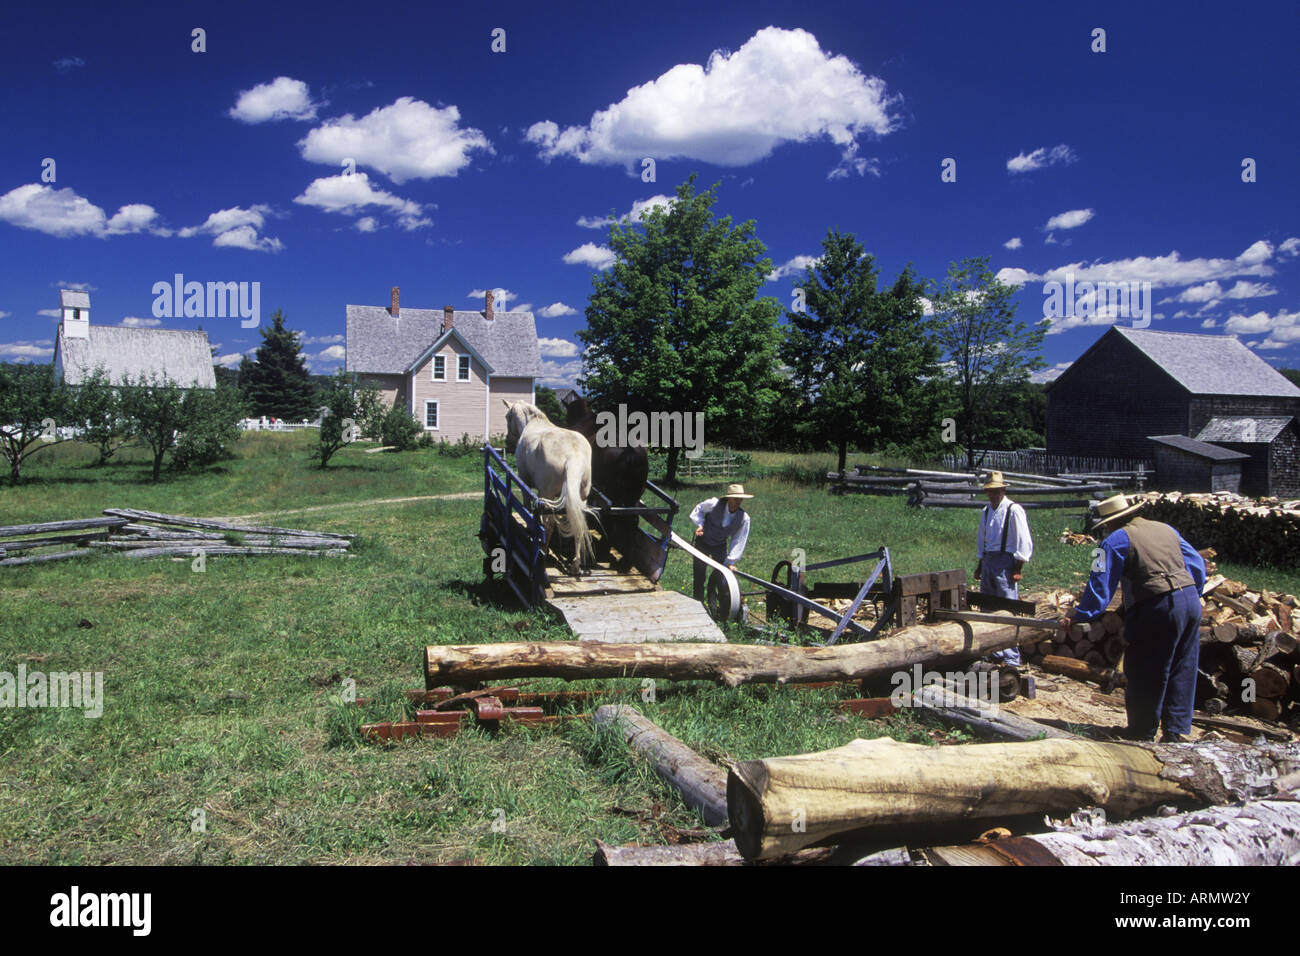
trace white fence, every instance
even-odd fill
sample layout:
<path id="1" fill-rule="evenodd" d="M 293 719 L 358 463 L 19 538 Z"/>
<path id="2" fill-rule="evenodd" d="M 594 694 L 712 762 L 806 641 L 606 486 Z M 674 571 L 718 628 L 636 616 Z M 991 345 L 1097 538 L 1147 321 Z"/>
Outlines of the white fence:
<path id="1" fill-rule="evenodd" d="M 282 432 L 293 431 L 310 428 L 320 428 L 320 422 L 298 422 L 294 423 L 277 420 L 273 421 L 264 416 L 258 419 L 247 418 L 240 421 L 240 427 L 247 431 L 275 431 Z"/>

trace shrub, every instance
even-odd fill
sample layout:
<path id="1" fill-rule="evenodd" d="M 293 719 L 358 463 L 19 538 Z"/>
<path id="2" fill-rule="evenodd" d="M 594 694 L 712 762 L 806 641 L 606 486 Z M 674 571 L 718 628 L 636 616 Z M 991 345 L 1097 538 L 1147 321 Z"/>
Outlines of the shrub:
<path id="1" fill-rule="evenodd" d="M 379 425 L 381 443 L 386 446 L 392 446 L 401 452 L 415 448 L 418 439 L 423 431 L 419 423 L 403 408 L 396 404 L 383 415 Z"/>

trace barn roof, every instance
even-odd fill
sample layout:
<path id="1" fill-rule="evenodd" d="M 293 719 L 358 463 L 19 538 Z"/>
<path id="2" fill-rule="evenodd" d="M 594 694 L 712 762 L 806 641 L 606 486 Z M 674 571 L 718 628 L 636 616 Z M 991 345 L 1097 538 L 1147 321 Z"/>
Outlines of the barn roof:
<path id="1" fill-rule="evenodd" d="M 346 305 L 346 370 L 355 372 L 397 374 L 404 373 L 442 334 L 443 310 L 402 308 L 395 319 L 385 307 Z M 496 312 L 490 322 L 483 312 L 455 310 L 452 315 L 455 331 L 491 366 L 493 375 L 537 378 L 542 375 L 542 361 L 532 312 Z"/>
<path id="2" fill-rule="evenodd" d="M 1217 441 L 1239 443 L 1272 443 L 1293 419 L 1288 416 L 1251 417 L 1247 416 L 1225 416 L 1212 418 L 1196 437 L 1197 440 L 1210 442 Z"/>
<path id="3" fill-rule="evenodd" d="M 1206 335 L 1123 328 L 1116 325 L 1111 331 L 1122 336 L 1163 369 L 1190 393 L 1198 395 L 1237 395 L 1300 398 L 1300 389 L 1233 337 L 1224 335 Z"/>
<path id="4" fill-rule="evenodd" d="M 1166 435 L 1162 436 L 1149 436 L 1151 441 L 1174 448 L 1211 461 L 1218 462 L 1234 461 L 1249 458 L 1249 455 L 1225 449 L 1215 445 L 1180 435 Z"/>
<path id="5" fill-rule="evenodd" d="M 60 327 L 56 349 L 61 358 L 64 380 L 71 385 L 81 384 L 97 367 L 102 367 L 113 384 L 118 384 L 126 374 L 134 381 L 142 376 L 164 374 L 184 387 L 216 388 L 216 382 L 207 333 L 200 330 L 172 330 L 90 325 L 87 338 L 66 337 Z"/>

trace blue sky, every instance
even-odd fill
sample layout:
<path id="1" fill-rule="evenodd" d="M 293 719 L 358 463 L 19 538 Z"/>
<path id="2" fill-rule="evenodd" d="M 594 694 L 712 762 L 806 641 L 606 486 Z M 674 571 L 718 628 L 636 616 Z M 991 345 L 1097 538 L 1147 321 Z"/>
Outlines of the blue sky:
<path id="1" fill-rule="evenodd" d="M 262 322 L 278 307 L 305 336 L 310 367 L 327 373 L 342 364 L 345 304 L 385 305 L 395 284 L 406 307 L 481 308 L 483 289 L 502 288 L 536 315 L 551 385 L 571 384 L 579 369 L 577 338 L 594 273 L 608 261 L 601 219 L 667 195 L 694 171 L 702 187 L 721 181 L 717 214 L 755 220 L 776 274 L 764 291 L 791 303 L 792 269 L 816 254 L 829 226 L 857 234 L 890 280 L 909 261 L 923 277 L 941 278 L 954 258 L 987 254 L 1005 279 L 1021 283 L 1020 318 L 1041 319 L 1047 280 L 1151 282 L 1154 329 L 1236 335 L 1274 366 L 1300 367 L 1300 144 L 1294 117 L 1300 89 L 1294 54 L 1300 23 L 1294 4 L 809 3 L 495 4 L 449 13 L 436 4 L 52 4 L 8 11 L 0 45 L 0 360 L 50 361 L 59 288 L 91 289 L 92 323 L 204 327 L 229 366 L 261 339 L 236 318 L 155 318 L 153 285 L 182 273 L 187 281 L 260 282 Z M 1042 353 L 1051 370 L 1065 366 L 1122 316 L 1075 314 L 1056 321 Z M 654 157 L 656 182 L 643 182 L 641 158 Z M 956 182 L 942 181 L 942 163 L 955 159 Z M 1094 29 L 1105 29 L 1105 52 L 1092 52 Z M 1242 182 L 1244 159 L 1255 160 L 1255 182 Z M 194 52 L 193 29 L 203 29 L 205 51 Z M 494 30 L 504 30 L 504 52 L 493 52 Z"/>

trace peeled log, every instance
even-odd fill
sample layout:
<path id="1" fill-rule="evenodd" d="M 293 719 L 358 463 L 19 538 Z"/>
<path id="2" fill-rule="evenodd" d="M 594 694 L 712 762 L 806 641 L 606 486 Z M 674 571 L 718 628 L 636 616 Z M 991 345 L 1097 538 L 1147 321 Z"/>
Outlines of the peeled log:
<path id="1" fill-rule="evenodd" d="M 1119 866 L 1293 866 L 1300 862 L 1300 802 L 1289 800 L 1260 800 L 1240 806 L 1212 807 L 1164 817 L 1148 817 L 1118 825 L 1093 828 L 1076 828 L 997 841 L 991 844 L 930 851 L 947 865 L 1007 865 L 1008 861 L 1021 865 Z"/>
<path id="2" fill-rule="evenodd" d="M 707 826 L 717 826 L 727 821 L 726 789 L 726 773 L 721 767 L 702 757 L 677 738 L 663 730 L 629 705 L 606 705 L 598 708 L 593 717 L 594 724 L 614 726 L 621 732 L 631 746 L 652 762 L 659 776 L 680 792 L 686 804 L 699 812 Z"/>
<path id="3" fill-rule="evenodd" d="M 731 686 L 749 683 L 798 683 L 851 680 L 883 675 L 917 664 L 965 661 L 1019 644 L 1031 644 L 1054 633 L 1050 630 L 977 622 L 948 622 L 904 628 L 884 640 L 826 647 L 806 647 L 696 643 L 652 644 L 616 644 L 588 641 L 427 646 L 425 654 L 426 687 L 433 688 L 448 683 L 459 684 L 527 677 L 554 677 L 569 679 L 636 677 L 715 681 Z"/>
<path id="4" fill-rule="evenodd" d="M 1060 739 L 941 747 L 899 743 L 883 737 L 817 753 L 744 762 L 734 765 L 728 777 L 728 808 L 734 839 L 745 858 L 766 859 L 813 845 L 879 835 L 887 828 L 1008 817 L 1044 812 L 1066 814 L 1084 806 L 1097 806 L 1122 816 L 1162 803 L 1191 800 L 1210 805 L 1271 796 L 1276 778 L 1300 769 L 1300 743 L 1249 746 L 1217 741 L 1186 745 L 1144 745 Z"/>

